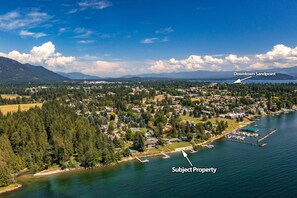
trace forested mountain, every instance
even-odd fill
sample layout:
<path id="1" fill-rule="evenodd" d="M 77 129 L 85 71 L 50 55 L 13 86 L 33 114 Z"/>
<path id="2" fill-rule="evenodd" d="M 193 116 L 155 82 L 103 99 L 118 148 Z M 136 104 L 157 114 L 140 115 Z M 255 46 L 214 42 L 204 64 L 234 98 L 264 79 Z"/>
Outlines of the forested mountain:
<path id="1" fill-rule="evenodd" d="M 11 83 L 16 82 L 51 82 L 68 80 L 69 79 L 53 72 L 48 70 L 45 68 L 41 66 L 35 66 L 28 64 L 22 64 L 14 60 L 8 58 L 0 57 L 0 82 L 7 82 Z"/>

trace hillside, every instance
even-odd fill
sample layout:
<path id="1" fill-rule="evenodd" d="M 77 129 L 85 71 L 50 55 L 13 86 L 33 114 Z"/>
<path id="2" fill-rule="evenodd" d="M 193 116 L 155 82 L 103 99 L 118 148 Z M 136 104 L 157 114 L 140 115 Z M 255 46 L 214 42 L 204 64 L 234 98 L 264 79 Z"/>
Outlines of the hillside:
<path id="1" fill-rule="evenodd" d="M 8 58 L 0 57 L 0 82 L 7 82 L 11 83 L 16 82 L 52 82 L 68 80 L 69 79 L 53 72 L 48 70 L 45 68 L 41 66 L 35 66 L 28 64 L 22 64 L 14 60 Z"/>

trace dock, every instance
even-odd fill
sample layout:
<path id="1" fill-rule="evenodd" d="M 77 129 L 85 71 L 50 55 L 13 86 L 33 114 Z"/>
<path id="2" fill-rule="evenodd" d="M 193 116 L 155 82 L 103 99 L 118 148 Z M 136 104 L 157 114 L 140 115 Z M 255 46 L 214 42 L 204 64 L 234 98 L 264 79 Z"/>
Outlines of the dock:
<path id="1" fill-rule="evenodd" d="M 238 143 L 245 144 L 253 146 L 258 146 L 260 145 L 255 143 L 243 141 L 234 139 L 228 139 L 228 141 L 234 142 Z"/>
<path id="2" fill-rule="evenodd" d="M 277 131 L 277 129 L 275 129 L 273 130 L 263 137 L 257 140 L 258 143 L 269 137 L 271 135 Z"/>
<path id="3" fill-rule="evenodd" d="M 189 153 L 197 153 L 197 151 L 195 150 L 190 150 L 191 152 Z"/>
<path id="4" fill-rule="evenodd" d="M 146 163 L 150 161 L 148 159 L 142 160 L 140 158 L 136 157 L 134 158 L 136 159 L 140 162 L 142 163 Z"/>
<path id="5" fill-rule="evenodd" d="M 208 148 L 210 149 L 215 147 L 213 146 L 215 145 L 208 144 L 202 146 Z"/>
<path id="6" fill-rule="evenodd" d="M 161 154 L 164 156 L 161 158 L 166 159 L 170 158 L 170 156 L 165 153 L 162 152 Z"/>

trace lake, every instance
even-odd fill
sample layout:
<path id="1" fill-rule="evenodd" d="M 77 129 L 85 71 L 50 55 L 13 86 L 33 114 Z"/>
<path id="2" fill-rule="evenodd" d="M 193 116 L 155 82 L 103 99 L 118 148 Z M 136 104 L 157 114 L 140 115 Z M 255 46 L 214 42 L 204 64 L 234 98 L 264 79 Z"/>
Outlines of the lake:
<path id="1" fill-rule="evenodd" d="M 24 198 L 43 197 L 98 197 L 102 198 L 119 197 L 123 198 L 128 197 L 147 197 L 151 198 L 158 197 L 221 197 L 219 198 L 230 197 L 267 197 L 271 198 L 288 197 L 297 197 L 297 191 L 297 112 L 265 117 L 250 125 L 260 129 L 261 136 L 273 128 L 277 128 L 277 132 L 273 134 L 264 141 L 269 144 L 264 147 L 252 146 L 229 141 L 225 139 L 214 142 L 215 149 L 202 149 L 193 154 L 187 154 L 194 166 L 199 167 L 212 167 L 217 168 L 216 174 L 208 173 L 172 173 L 172 167 L 190 167 L 188 161 L 184 158 L 181 153 L 170 154 L 171 159 L 163 159 L 160 157 L 149 158 L 149 163 L 142 164 L 137 161 L 131 161 L 114 166 L 97 169 L 70 172 L 31 180 L 23 181 L 24 188 L 3 196 L 8 197 L 20 197 Z"/>

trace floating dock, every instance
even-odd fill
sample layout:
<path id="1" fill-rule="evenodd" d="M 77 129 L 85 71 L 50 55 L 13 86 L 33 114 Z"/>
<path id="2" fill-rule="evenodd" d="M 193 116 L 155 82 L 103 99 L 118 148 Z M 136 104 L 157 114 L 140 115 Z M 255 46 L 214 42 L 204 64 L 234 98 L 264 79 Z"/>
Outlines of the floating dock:
<path id="1" fill-rule="evenodd" d="M 134 158 L 136 159 L 140 162 L 142 163 L 146 163 L 150 161 L 148 159 L 142 160 L 140 158 L 136 157 Z"/>
<path id="2" fill-rule="evenodd" d="M 277 131 L 277 129 L 275 129 L 273 130 L 263 137 L 257 140 L 258 143 L 269 137 L 271 135 Z"/>
<path id="3" fill-rule="evenodd" d="M 170 156 L 164 153 L 160 153 L 164 156 L 161 158 L 166 159 L 170 158 Z"/>

